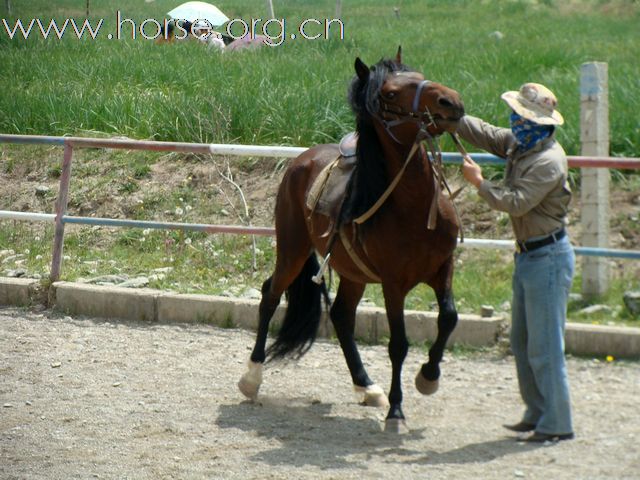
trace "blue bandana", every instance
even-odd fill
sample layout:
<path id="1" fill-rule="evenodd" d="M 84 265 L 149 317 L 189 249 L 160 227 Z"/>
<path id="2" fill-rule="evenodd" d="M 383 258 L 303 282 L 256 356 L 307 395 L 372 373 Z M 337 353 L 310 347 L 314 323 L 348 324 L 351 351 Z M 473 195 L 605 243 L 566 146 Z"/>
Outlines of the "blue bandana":
<path id="1" fill-rule="evenodd" d="M 519 149 L 523 151 L 527 151 L 532 148 L 538 143 L 548 137 L 553 133 L 554 127 L 551 125 L 540 125 L 534 122 L 524 118 L 514 112 L 510 115 L 510 123 L 511 129 L 516 139 Z"/>

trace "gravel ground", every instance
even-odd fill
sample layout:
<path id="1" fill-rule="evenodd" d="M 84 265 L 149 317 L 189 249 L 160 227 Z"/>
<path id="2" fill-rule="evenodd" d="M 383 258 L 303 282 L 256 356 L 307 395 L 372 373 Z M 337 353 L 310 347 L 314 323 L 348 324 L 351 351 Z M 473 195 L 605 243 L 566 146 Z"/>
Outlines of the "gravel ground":
<path id="1" fill-rule="evenodd" d="M 516 441 L 500 424 L 519 420 L 521 409 L 512 359 L 495 352 L 446 354 L 440 391 L 434 397 L 421 397 L 411 383 L 425 353 L 413 348 L 405 363 L 405 412 L 410 432 L 401 436 L 381 432 L 385 411 L 357 405 L 340 349 L 332 342 L 319 342 L 299 363 L 277 364 L 267 368 L 259 405 L 244 401 L 235 384 L 244 371 L 253 333 L 198 325 L 155 325 L 64 317 L 47 311 L 36 313 L 0 307 L 0 479 L 126 478 L 291 479 L 431 478 L 436 479 L 640 479 L 640 363 L 569 359 L 577 439 L 553 445 L 531 446 Z M 391 370 L 384 346 L 363 346 L 362 355 L 372 377 L 387 389 Z"/>

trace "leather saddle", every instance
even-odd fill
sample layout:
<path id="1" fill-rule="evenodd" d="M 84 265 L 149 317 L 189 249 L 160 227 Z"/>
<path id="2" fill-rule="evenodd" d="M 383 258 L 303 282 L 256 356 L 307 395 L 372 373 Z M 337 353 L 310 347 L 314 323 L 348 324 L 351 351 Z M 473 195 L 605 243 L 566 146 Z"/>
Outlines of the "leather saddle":
<path id="1" fill-rule="evenodd" d="M 322 169 L 314 181 L 307 194 L 306 205 L 311 210 L 311 214 L 318 213 L 330 217 L 332 225 L 336 221 L 346 194 L 346 190 L 356 165 L 356 159 L 357 133 L 351 132 L 343 137 L 339 145 L 339 156 Z"/>

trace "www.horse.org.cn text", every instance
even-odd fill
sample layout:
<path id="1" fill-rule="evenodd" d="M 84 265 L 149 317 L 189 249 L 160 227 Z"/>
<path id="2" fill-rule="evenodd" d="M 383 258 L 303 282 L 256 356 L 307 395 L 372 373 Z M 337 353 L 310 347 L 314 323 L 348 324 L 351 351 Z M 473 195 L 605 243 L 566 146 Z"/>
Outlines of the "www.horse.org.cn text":
<path id="1" fill-rule="evenodd" d="M 232 19 L 218 29 L 205 19 L 188 22 L 178 19 L 164 20 L 147 19 L 139 23 L 122 15 L 120 11 L 116 11 L 115 32 L 107 33 L 103 31 L 105 19 L 99 19 L 96 23 L 86 19 L 81 23 L 72 18 L 63 20 L 32 18 L 27 20 L 17 19 L 12 25 L 3 18 L 0 34 L 6 34 L 10 40 L 27 40 L 34 37 L 60 40 L 64 37 L 71 37 L 76 39 L 105 37 L 111 40 L 134 39 L 156 40 L 160 38 L 169 39 L 170 34 L 178 40 L 185 39 L 192 35 L 206 41 L 211 36 L 225 35 L 233 39 L 264 37 L 264 43 L 269 46 L 279 46 L 286 40 L 327 40 L 332 38 L 345 39 L 345 26 L 341 19 L 320 19 L 310 18 L 297 23 L 288 22 L 286 18 L 264 20 L 260 18 L 247 20 L 240 18 Z M 169 27 L 171 22 L 175 25 L 172 33 Z"/>

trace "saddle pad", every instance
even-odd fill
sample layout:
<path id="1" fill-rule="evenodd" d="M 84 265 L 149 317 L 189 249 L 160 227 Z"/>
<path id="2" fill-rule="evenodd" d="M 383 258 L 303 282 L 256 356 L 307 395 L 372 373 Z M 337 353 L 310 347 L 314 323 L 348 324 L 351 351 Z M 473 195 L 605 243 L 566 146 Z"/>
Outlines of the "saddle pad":
<path id="1" fill-rule="evenodd" d="M 311 211 L 334 218 L 337 216 L 344 197 L 349 180 L 356 164 L 356 158 L 353 156 L 346 158 L 340 156 L 323 168 L 314 181 L 307 195 L 306 204 Z"/>

